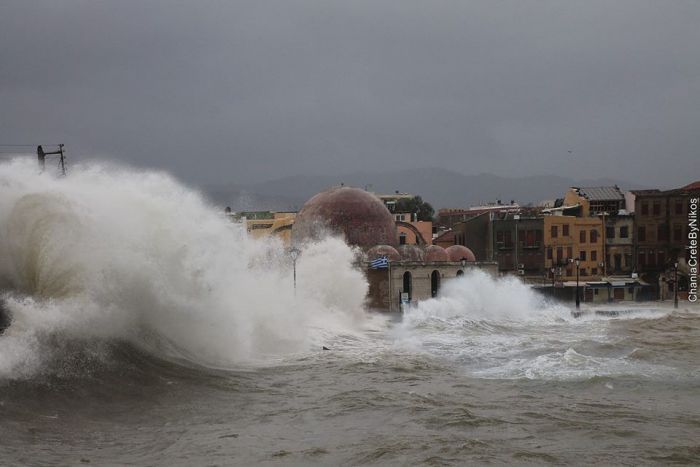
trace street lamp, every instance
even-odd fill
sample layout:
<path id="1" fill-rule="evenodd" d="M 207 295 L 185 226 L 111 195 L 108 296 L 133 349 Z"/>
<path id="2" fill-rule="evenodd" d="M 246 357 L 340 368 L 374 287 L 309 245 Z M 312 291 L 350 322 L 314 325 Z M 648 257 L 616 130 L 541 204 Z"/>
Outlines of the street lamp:
<path id="1" fill-rule="evenodd" d="M 575 299 L 576 309 L 580 309 L 580 304 L 579 283 L 579 274 L 580 260 L 581 259 L 578 258 L 574 259 L 570 259 L 570 262 L 574 262 L 576 266 L 576 294 Z"/>
<path id="2" fill-rule="evenodd" d="M 466 265 L 467 261 L 467 259 L 463 257 L 460 261 L 462 269 L 463 272 Z"/>
<path id="3" fill-rule="evenodd" d="M 678 263 L 677 260 L 674 264 L 674 308 L 678 309 Z"/>
<path id="4" fill-rule="evenodd" d="M 555 271 L 556 271 L 554 267 L 551 267 L 550 272 L 551 270 L 552 278 L 552 294 L 551 292 L 552 297 L 554 297 L 555 283 Z"/>
<path id="5" fill-rule="evenodd" d="M 293 264 L 293 276 L 294 292 L 296 296 L 296 263 L 297 259 L 301 252 L 298 248 L 294 247 L 292 247 L 289 251 L 288 253 L 292 260 Z"/>

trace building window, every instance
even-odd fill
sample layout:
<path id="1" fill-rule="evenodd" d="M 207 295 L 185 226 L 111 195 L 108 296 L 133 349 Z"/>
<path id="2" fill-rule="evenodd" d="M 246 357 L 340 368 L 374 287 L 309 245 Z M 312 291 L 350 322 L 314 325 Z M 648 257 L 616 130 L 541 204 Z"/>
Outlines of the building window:
<path id="1" fill-rule="evenodd" d="M 431 273 L 431 297 L 436 297 L 438 293 L 440 286 L 440 275 L 439 271 L 435 270 Z"/>
<path id="2" fill-rule="evenodd" d="M 511 231 L 509 230 L 504 232 L 504 245 L 509 248 L 512 247 L 512 238 Z"/>
<path id="3" fill-rule="evenodd" d="M 641 214 L 644 215 L 648 215 L 649 213 L 648 204 L 646 201 L 642 201 L 644 202 L 641 202 Z"/>
<path id="4" fill-rule="evenodd" d="M 562 261 L 563 255 L 563 247 L 557 247 L 557 262 L 559 265 Z"/>
<path id="5" fill-rule="evenodd" d="M 547 247 L 547 258 L 548 260 L 552 260 L 552 247 Z"/>
<path id="6" fill-rule="evenodd" d="M 683 203 L 681 200 L 677 200 L 675 204 L 675 214 L 678 215 L 682 215 L 683 213 Z"/>
<path id="7" fill-rule="evenodd" d="M 656 263 L 660 266 L 664 266 L 665 264 L 665 252 L 663 251 L 658 251 L 658 263 Z"/>
<path id="8" fill-rule="evenodd" d="M 567 258 L 573 258 L 573 249 L 570 245 L 568 248 L 567 246 Z"/>
<path id="9" fill-rule="evenodd" d="M 661 207 L 659 202 L 654 202 L 653 205 L 653 215 L 656 216 L 660 215 L 660 211 Z"/>
<path id="10" fill-rule="evenodd" d="M 585 250 L 581 250 L 579 254 L 579 259 L 582 261 L 586 261 L 586 252 Z"/>
<path id="11" fill-rule="evenodd" d="M 534 230 L 527 230 L 525 234 L 526 244 L 527 247 L 533 247 L 537 246 L 536 243 L 536 235 Z"/>
<path id="12" fill-rule="evenodd" d="M 542 241 L 543 233 L 541 229 L 540 231 L 539 229 L 535 231 L 535 235 L 536 241 L 539 245 Z"/>
<path id="13" fill-rule="evenodd" d="M 405 245 L 406 243 L 406 237 L 407 237 L 405 233 L 403 232 L 401 232 L 399 236 L 399 241 L 400 245 Z"/>
<path id="14" fill-rule="evenodd" d="M 613 226 L 610 226 L 606 227 L 606 237 L 609 239 L 614 239 L 615 237 L 615 229 Z"/>
<path id="15" fill-rule="evenodd" d="M 597 230 L 591 230 L 590 233 L 590 242 L 593 243 L 597 243 L 598 234 Z"/>
<path id="16" fill-rule="evenodd" d="M 566 237 L 567 236 L 569 236 L 569 224 L 564 224 L 562 230 L 562 235 Z"/>
<path id="17" fill-rule="evenodd" d="M 640 267 L 640 268 L 644 268 L 646 265 L 646 255 L 644 251 L 640 251 L 638 255 L 638 263 Z"/>
<path id="18" fill-rule="evenodd" d="M 656 266 L 656 256 L 653 250 L 650 250 L 647 255 L 648 263 L 649 266 Z"/>
<path id="19" fill-rule="evenodd" d="M 592 250 L 590 256 L 590 260 L 593 261 L 597 261 L 597 250 Z"/>
<path id="20" fill-rule="evenodd" d="M 659 224 L 657 228 L 657 237 L 658 241 L 668 241 L 668 226 L 665 224 Z"/>
<path id="21" fill-rule="evenodd" d="M 586 268 L 581 268 L 580 271 L 580 275 L 583 276 L 587 276 L 587 272 Z"/>
<path id="22" fill-rule="evenodd" d="M 581 243 L 585 243 L 586 241 L 586 234 L 585 230 L 581 230 L 580 233 L 579 237 L 580 235 L 579 242 Z"/>
<path id="23" fill-rule="evenodd" d="M 620 238 L 628 238 L 629 234 L 629 230 L 628 226 L 621 226 L 620 229 Z"/>
<path id="24" fill-rule="evenodd" d="M 553 238 L 557 238 L 558 236 L 558 226 L 554 225 L 552 225 L 551 228 L 551 237 Z"/>
<path id="25" fill-rule="evenodd" d="M 638 229 L 638 241 L 646 241 L 646 230 L 644 226 L 639 226 Z"/>
<path id="26" fill-rule="evenodd" d="M 674 232 L 673 237 L 674 242 L 681 242 L 683 237 L 682 233 L 682 229 L 683 230 L 681 225 L 674 225 Z"/>
<path id="27" fill-rule="evenodd" d="M 410 271 L 406 271 L 403 275 L 403 293 L 407 293 L 408 295 L 409 300 L 411 299 L 412 295 L 412 279 Z"/>

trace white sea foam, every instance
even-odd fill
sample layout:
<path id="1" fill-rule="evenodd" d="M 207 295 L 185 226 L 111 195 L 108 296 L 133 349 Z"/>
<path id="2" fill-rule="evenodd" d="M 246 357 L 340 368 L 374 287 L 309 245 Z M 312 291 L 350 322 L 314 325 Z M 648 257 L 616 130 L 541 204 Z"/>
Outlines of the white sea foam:
<path id="1" fill-rule="evenodd" d="M 653 375 L 658 377 L 672 373 L 672 369 L 629 359 L 629 351 L 615 346 L 619 338 L 611 334 L 610 325 L 613 321 L 631 319 L 656 319 L 670 312 L 649 306 L 641 307 L 623 305 L 603 306 L 605 310 L 619 312 L 615 317 L 596 315 L 595 311 L 602 307 L 584 305 L 584 316 L 575 319 L 569 306 L 549 301 L 516 278 L 495 279 L 481 271 L 474 271 L 459 278 L 451 279 L 443 288 L 438 297 L 417 303 L 406 311 L 403 321 L 393 331 L 394 342 L 400 348 L 424 352 L 458 363 L 472 376 L 488 378 L 575 379 L 626 374 Z M 601 355 L 586 355 L 590 349 L 596 349 Z"/>
<path id="2" fill-rule="evenodd" d="M 16 160 L 0 165 L 0 290 L 6 307 L 14 317 L 11 325 L 0 338 L 0 377 L 29 375 L 41 369 L 47 357 L 46 341 L 60 339 L 115 339 L 128 341 L 160 356 L 185 358 L 204 365 L 227 367 L 308 350 L 321 345 L 330 335 L 357 332 L 367 324 L 364 303 L 367 287 L 363 274 L 352 266 L 356 253 L 341 240 L 332 237 L 305 247 L 297 262 L 298 290 L 293 291 L 291 264 L 281 244 L 273 240 L 257 241 L 248 237 L 243 226 L 230 222 L 220 211 L 208 205 L 200 195 L 163 173 L 141 172 L 95 164 L 72 167 L 68 178 L 39 174 L 33 161 Z"/>

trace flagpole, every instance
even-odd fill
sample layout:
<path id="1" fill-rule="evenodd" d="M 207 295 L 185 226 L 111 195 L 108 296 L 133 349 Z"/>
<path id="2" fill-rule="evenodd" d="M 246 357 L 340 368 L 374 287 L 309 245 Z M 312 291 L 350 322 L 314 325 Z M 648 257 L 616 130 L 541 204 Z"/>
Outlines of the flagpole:
<path id="1" fill-rule="evenodd" d="M 389 295 L 390 302 L 389 305 L 389 311 L 393 313 L 393 287 L 392 276 L 391 265 L 391 261 L 388 261 L 389 282 L 389 290 L 390 288 Z"/>

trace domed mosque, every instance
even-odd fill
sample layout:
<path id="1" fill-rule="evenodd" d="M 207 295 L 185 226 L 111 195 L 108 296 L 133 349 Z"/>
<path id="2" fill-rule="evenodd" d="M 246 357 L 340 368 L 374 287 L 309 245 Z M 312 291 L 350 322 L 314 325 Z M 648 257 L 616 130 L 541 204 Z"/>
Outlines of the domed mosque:
<path id="1" fill-rule="evenodd" d="M 329 233 L 334 234 L 342 234 L 348 244 L 365 248 L 369 248 L 379 245 L 397 246 L 397 231 L 393 217 L 381 200 L 371 193 L 358 188 L 341 186 L 332 188 L 317 194 L 307 201 L 298 213 L 292 228 L 292 243 L 299 243 L 309 240 L 317 240 Z"/>
<path id="2" fill-rule="evenodd" d="M 369 283 L 368 306 L 373 309 L 385 311 L 399 311 L 413 302 L 437 296 L 442 280 L 461 276 L 467 268 L 481 268 L 494 275 L 497 273 L 497 263 L 478 262 L 471 250 L 461 245 L 453 245 L 446 249 L 436 245 L 424 244 L 411 245 L 405 244 L 399 246 L 397 224 L 407 227 L 411 226 L 397 220 L 378 197 L 369 192 L 359 188 L 340 186 L 318 193 L 306 202 L 296 216 L 292 229 L 292 244 L 298 245 L 308 241 L 318 240 L 329 234 L 342 236 L 349 245 L 359 247 L 364 253 L 362 262 Z"/>

